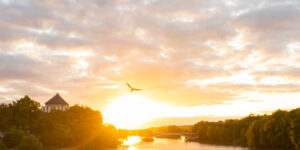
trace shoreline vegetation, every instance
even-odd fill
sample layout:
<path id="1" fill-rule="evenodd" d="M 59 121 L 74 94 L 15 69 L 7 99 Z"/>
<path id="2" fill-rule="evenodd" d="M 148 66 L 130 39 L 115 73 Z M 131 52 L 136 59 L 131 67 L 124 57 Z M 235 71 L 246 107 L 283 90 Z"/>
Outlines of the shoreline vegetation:
<path id="1" fill-rule="evenodd" d="M 223 121 L 212 122 L 206 121 L 201 121 L 193 125 L 178 126 L 174 125 L 157 127 L 154 127 L 146 129 L 134 130 L 130 130 L 134 135 L 147 136 L 151 135 L 155 135 L 158 133 L 193 133 L 197 135 L 197 138 L 189 139 L 186 141 L 193 141 L 205 144 L 223 145 L 234 146 L 248 147 L 254 149 L 279 149 L 300 150 L 300 108 L 297 108 L 289 111 L 279 110 L 275 111 L 270 115 L 258 115 L 250 114 L 249 116 L 239 119 L 230 119 Z M 172 138 L 174 135 L 166 135 L 162 138 Z"/>
<path id="2" fill-rule="evenodd" d="M 49 150 L 61 148 L 71 148 L 73 150 L 96 150 L 116 147 L 119 143 L 119 138 L 122 138 L 121 134 L 122 130 L 118 130 L 112 125 L 107 125 L 103 124 L 102 117 L 100 111 L 95 111 L 88 107 L 76 105 L 72 106 L 69 110 L 63 111 L 54 110 L 49 113 L 42 112 L 40 108 L 40 104 L 29 97 L 26 96 L 9 104 L 0 104 L 0 133 L 4 136 L 0 137 L 0 150 L 14 149 L 21 150 Z"/>
<path id="3" fill-rule="evenodd" d="M 193 127 L 191 131 L 198 134 L 198 138 L 196 141 L 203 143 L 212 144 L 231 145 L 247 147 L 257 149 L 291 149 L 300 150 L 300 108 L 289 111 L 278 110 L 269 115 L 255 115 L 251 114 L 248 116 L 241 119 L 237 119 L 214 122 L 203 121 L 197 122 Z"/>

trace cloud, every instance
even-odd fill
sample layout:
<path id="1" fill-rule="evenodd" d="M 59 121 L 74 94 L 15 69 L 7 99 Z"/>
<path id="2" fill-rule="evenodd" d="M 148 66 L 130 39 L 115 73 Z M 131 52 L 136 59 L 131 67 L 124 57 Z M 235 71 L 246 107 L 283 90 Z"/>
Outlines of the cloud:
<path id="1" fill-rule="evenodd" d="M 25 56 L 19 55 L 14 55 L 16 56 L 9 55 L 2 53 L 0 53 L 0 73 L 1 71 L 0 79 L 4 80 L 15 79 L 29 79 L 39 77 L 40 75 L 36 69 L 36 67 L 41 67 L 39 62 L 40 61 L 31 59 Z"/>
<path id="2" fill-rule="evenodd" d="M 4 82 L 0 86 L 8 90 L 4 99 L 18 95 L 32 94 L 35 98 L 48 99 L 57 91 L 64 91 L 66 97 L 74 103 L 82 103 L 96 108 L 103 107 L 111 99 L 127 93 L 125 82 L 131 82 L 135 85 L 144 89 L 147 96 L 159 101 L 173 105 L 185 106 L 222 104 L 229 101 L 245 98 L 245 94 L 255 92 L 267 94 L 297 92 L 300 85 L 298 72 L 300 56 L 296 43 L 299 39 L 299 2 L 295 0 L 281 1 L 267 0 L 263 1 L 257 0 L 210 1 L 194 0 L 188 2 L 177 0 L 156 1 L 152 0 L 112 1 L 108 0 L 94 1 L 60 1 L 56 0 L 44 2 L 37 0 L 27 0 L 25 1 L 0 1 L 0 80 Z"/>
<path id="3" fill-rule="evenodd" d="M 295 1 L 290 1 L 282 2 L 276 1 L 272 2 L 268 1 L 261 4 L 260 7 L 253 8 L 243 13 L 236 18 L 236 24 L 239 29 L 243 31 L 246 35 L 245 39 L 252 43 L 256 45 L 258 50 L 262 51 L 266 55 L 271 55 L 277 57 L 287 54 L 287 50 L 286 45 L 299 40 L 299 32 L 298 28 L 300 24 L 299 15 L 298 15 L 300 11 L 299 7 L 299 2 Z"/>

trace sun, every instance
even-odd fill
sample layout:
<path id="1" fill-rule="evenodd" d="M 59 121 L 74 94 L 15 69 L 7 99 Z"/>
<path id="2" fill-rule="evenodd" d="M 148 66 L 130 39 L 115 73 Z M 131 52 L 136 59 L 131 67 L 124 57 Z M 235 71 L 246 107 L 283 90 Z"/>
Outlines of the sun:
<path id="1" fill-rule="evenodd" d="M 127 129 L 133 129 L 141 127 L 143 124 L 150 120 L 154 118 L 158 115 L 155 109 L 158 105 L 157 103 L 156 103 L 152 100 L 142 96 L 133 93 L 128 95 L 127 95 L 119 97 L 120 98 L 113 99 L 111 103 L 107 105 L 103 112 L 104 121 L 105 123 L 109 123 L 114 125 L 118 128 Z"/>

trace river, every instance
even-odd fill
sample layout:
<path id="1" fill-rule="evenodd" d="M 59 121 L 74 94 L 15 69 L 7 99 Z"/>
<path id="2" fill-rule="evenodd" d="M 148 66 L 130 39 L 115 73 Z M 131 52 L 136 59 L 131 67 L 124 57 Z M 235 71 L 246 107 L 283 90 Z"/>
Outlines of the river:
<path id="1" fill-rule="evenodd" d="M 138 136 L 130 136 L 124 143 L 123 145 L 113 150 L 248 150 L 250 149 L 241 147 L 225 146 L 220 146 L 207 144 L 203 144 L 196 142 L 184 142 L 184 138 L 178 139 L 169 139 L 155 138 L 154 142 L 141 142 L 140 137 Z"/>

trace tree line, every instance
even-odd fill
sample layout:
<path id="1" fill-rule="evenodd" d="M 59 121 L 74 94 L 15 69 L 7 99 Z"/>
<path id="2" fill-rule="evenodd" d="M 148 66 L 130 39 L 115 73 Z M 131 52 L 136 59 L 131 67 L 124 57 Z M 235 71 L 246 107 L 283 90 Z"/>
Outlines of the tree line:
<path id="1" fill-rule="evenodd" d="M 45 113 L 41 111 L 40 103 L 33 100 L 30 97 L 26 96 L 9 104 L 0 104 L 0 132 L 5 135 L 0 140 L 0 150 L 10 149 L 25 150 L 35 150 L 48 149 L 66 147 L 71 147 L 75 149 L 90 150 L 95 150 L 113 147 L 117 146 L 119 143 L 118 138 L 119 140 L 120 135 L 118 131 L 114 126 L 103 124 L 101 113 L 90 108 L 76 105 L 65 111 L 54 110 L 49 113 Z"/>
<path id="2" fill-rule="evenodd" d="M 241 119 L 228 120 L 215 122 L 201 121 L 195 124 L 192 129 L 193 132 L 198 133 L 199 138 L 198 139 L 199 142 L 215 144 L 232 145 L 247 146 L 251 148 L 274 149 L 291 149 L 300 150 L 300 108 L 289 111 L 278 110 L 269 115 L 250 115 Z"/>

